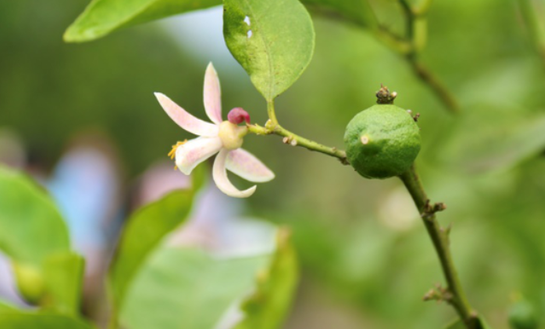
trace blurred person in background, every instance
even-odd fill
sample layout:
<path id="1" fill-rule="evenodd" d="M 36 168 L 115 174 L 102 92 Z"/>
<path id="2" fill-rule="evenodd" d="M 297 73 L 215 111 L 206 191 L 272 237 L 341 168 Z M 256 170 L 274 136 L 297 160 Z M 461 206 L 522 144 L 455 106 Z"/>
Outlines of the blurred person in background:
<path id="1" fill-rule="evenodd" d="M 118 220 L 123 214 L 122 200 L 120 196 L 121 186 L 121 177 L 116 153 L 112 147 L 109 139 L 98 133 L 84 133 L 75 137 L 48 176 L 45 164 L 37 157 L 27 153 L 22 143 L 15 133 L 5 130 L 0 132 L 0 163 L 8 166 L 26 171 L 49 191 L 67 224 L 74 250 L 85 257 L 85 305 L 91 307 L 102 294 L 105 271 L 119 225 Z M 0 258 L 0 296 L 20 304 L 24 304 L 16 292 L 15 285 L 8 260 Z M 92 314 L 93 309 L 86 309 Z"/>
<path id="2" fill-rule="evenodd" d="M 84 256 L 86 260 L 84 288 L 85 305 L 90 313 L 94 313 L 93 306 L 102 295 L 105 275 L 113 244 L 119 228 L 119 220 L 124 214 L 121 195 L 121 177 L 116 154 L 109 139 L 100 134 L 94 133 L 84 133 L 74 138 L 55 167 L 50 177 L 45 184 L 54 199 L 67 223 L 72 241 L 73 248 Z"/>

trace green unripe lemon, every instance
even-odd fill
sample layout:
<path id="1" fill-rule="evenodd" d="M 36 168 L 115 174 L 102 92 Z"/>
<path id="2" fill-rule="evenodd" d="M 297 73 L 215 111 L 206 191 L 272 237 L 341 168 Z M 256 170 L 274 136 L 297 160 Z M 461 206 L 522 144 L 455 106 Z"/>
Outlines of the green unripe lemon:
<path id="1" fill-rule="evenodd" d="M 357 114 L 348 124 L 345 133 L 344 139 L 348 161 L 359 174 L 367 178 L 377 178 L 382 179 L 399 175 L 410 168 L 420 150 L 421 142 L 419 128 L 409 112 L 397 106 L 389 104 L 377 104 Z"/>

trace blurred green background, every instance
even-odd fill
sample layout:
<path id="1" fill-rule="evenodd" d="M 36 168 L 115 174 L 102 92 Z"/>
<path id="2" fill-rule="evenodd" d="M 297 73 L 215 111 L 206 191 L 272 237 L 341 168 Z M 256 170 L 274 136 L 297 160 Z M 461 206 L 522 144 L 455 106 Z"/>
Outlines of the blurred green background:
<path id="1" fill-rule="evenodd" d="M 545 143 L 545 65 L 532 49 L 515 1 L 435 1 L 429 15 L 429 38 L 422 59 L 446 84 L 461 104 L 462 114 L 452 116 L 414 74 L 403 58 L 390 51 L 364 29 L 313 13 L 317 38 L 314 59 L 299 81 L 276 101 L 279 121 L 291 131 L 326 144 L 341 147 L 345 125 L 356 113 L 374 104 L 374 92 L 384 83 L 399 94 L 395 104 L 419 113 L 423 147 L 416 164 L 432 200 L 445 202 L 449 208 L 438 217 L 443 226 L 452 223 L 451 245 L 461 278 L 474 307 L 481 311 L 495 329 L 507 328 L 507 312 L 517 296 L 523 295 L 545 315 L 545 158 L 542 153 Z M 170 120 L 153 97 L 153 91 L 163 92 L 196 116 L 204 117 L 202 102 L 203 73 L 208 62 L 213 60 L 222 84 L 224 116 L 230 108 L 241 106 L 249 112 L 253 121 L 262 124 L 266 118 L 266 105 L 221 41 L 221 9 L 216 8 L 119 31 L 101 40 L 84 44 L 64 44 L 61 34 L 83 9 L 88 1 L 21 0 L 0 2 L 0 129 L 8 129 L 20 136 L 28 153 L 28 163 L 50 171 L 73 138 L 84 131 L 95 131 L 108 138 L 119 159 L 125 194 L 130 194 L 135 178 L 158 159 L 164 159 L 173 143 L 190 137 Z M 282 144 L 281 138 L 248 136 L 244 147 L 254 153 L 276 173 L 276 180 L 260 186 L 254 197 L 246 200 L 247 214 L 292 226 L 303 273 L 298 298 L 285 328 L 439 328 L 456 316 L 447 305 L 421 302 L 422 295 L 443 279 L 436 256 L 411 201 L 398 180 L 372 181 L 363 179 L 333 159 Z M 404 26 L 400 14 L 391 0 L 379 17 L 394 29 Z M 238 187 L 248 183 L 235 179 Z"/>

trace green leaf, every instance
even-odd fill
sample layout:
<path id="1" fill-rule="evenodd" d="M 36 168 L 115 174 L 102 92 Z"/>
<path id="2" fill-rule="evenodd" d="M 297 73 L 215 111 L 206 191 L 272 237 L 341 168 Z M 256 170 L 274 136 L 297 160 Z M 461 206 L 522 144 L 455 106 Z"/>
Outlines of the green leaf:
<path id="1" fill-rule="evenodd" d="M 15 262 L 28 267 L 32 267 L 39 271 L 43 262 L 50 254 L 58 252 L 69 251 L 70 245 L 68 231 L 63 219 L 52 200 L 45 191 L 25 175 L 12 171 L 0 166 L 0 249 Z"/>
<path id="2" fill-rule="evenodd" d="M 0 312 L 0 328 L 5 329 L 92 329 L 92 326 L 78 319 L 58 314 L 50 313 L 27 313 L 16 311 L 6 311 L 4 312 Z"/>
<path id="3" fill-rule="evenodd" d="M 359 25 L 374 28 L 378 27 L 378 23 L 368 0 L 302 0 L 302 2 L 310 8 L 326 9 L 338 14 Z"/>
<path id="4" fill-rule="evenodd" d="M 280 229 L 277 235 L 277 248 L 271 263 L 267 269 L 259 273 L 256 291 L 244 303 L 243 308 L 245 315 L 245 319 L 234 328 L 238 329 L 252 329 L 256 328 L 265 329 L 275 329 L 280 327 L 290 307 L 298 277 L 296 256 L 289 240 L 289 232 L 285 229 Z"/>
<path id="5" fill-rule="evenodd" d="M 496 107 L 492 108 L 482 107 L 477 111 L 465 113 L 459 119 L 450 140 L 443 145 L 445 161 L 469 172 L 476 172 L 506 170 L 515 166 L 521 162 L 537 155 L 545 149 L 545 115 L 525 113 L 515 108 L 507 108 L 503 109 Z"/>
<path id="6" fill-rule="evenodd" d="M 159 200 L 139 210 L 130 217 L 125 228 L 119 244 L 118 249 L 109 273 L 109 283 L 115 306 L 119 309 L 123 300 L 128 286 L 141 265 L 149 254 L 160 242 L 165 235 L 177 227 L 187 218 L 193 201 L 194 193 L 192 190 L 180 190 L 171 193 Z"/>
<path id="7" fill-rule="evenodd" d="M 93 40 L 104 36 L 120 28 L 134 25 L 182 13 L 206 8 L 218 5 L 221 5 L 221 0 L 93 0 L 85 10 L 67 30 L 64 35 L 65 42 L 81 42 Z"/>
<path id="8" fill-rule="evenodd" d="M 139 274 L 131 288 L 121 313 L 121 323 L 128 328 L 135 329 L 159 328 L 164 329 L 212 329 L 232 304 L 240 300 L 252 292 L 256 275 L 259 269 L 264 267 L 270 259 L 269 255 L 240 258 L 217 258 L 195 249 L 167 248 L 162 248 L 153 257 L 147 265 Z"/>
<path id="9" fill-rule="evenodd" d="M 55 311 L 72 315 L 78 315 L 80 310 L 80 303 L 83 281 L 85 263 L 83 258 L 79 255 L 71 252 L 50 255 L 46 260 L 44 266 L 44 275 L 45 287 L 47 294 L 47 302 Z"/>
<path id="10" fill-rule="evenodd" d="M 19 291 L 26 300 L 31 303 L 41 303 L 43 298 L 57 289 L 63 289 L 64 282 L 59 282 L 57 286 L 46 286 L 44 274 L 49 257 L 56 254 L 69 252 L 70 249 L 68 231 L 62 218 L 54 203 L 44 190 L 23 174 L 0 167 L 0 249 L 11 259 Z M 50 303 L 56 307 L 56 298 Z M 63 271 L 59 268 L 57 272 Z"/>
<path id="11" fill-rule="evenodd" d="M 315 34 L 311 18 L 303 5 L 296 0 L 277 0 L 273 1 L 251 0 L 224 0 L 224 35 L 227 46 L 235 58 L 239 62 L 249 75 L 254 85 L 267 101 L 271 101 L 288 88 L 296 81 L 308 65 L 313 55 Z"/>

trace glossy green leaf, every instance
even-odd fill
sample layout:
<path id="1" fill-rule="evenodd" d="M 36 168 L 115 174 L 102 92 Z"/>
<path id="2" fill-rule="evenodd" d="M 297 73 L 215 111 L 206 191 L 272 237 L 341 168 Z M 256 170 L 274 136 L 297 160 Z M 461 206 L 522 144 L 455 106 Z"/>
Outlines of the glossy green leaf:
<path id="1" fill-rule="evenodd" d="M 120 317 L 122 325 L 132 329 L 147 329 L 151 328 L 172 329 L 212 329 L 229 308 L 232 305 L 252 292 L 256 276 L 259 269 L 264 267 L 270 259 L 269 255 L 240 258 L 217 258 L 196 249 L 164 248 L 159 250 L 140 272 L 133 284 L 124 304 Z"/>
<path id="2" fill-rule="evenodd" d="M 27 176 L 0 166 L 0 249 L 15 262 L 24 266 L 32 267 L 39 271 L 44 260 L 52 253 L 68 251 L 70 247 L 68 231 L 60 214 L 52 200 L 42 188 L 37 185 Z"/>
<path id="3" fill-rule="evenodd" d="M 194 195 L 193 190 L 180 190 L 171 193 L 159 200 L 139 210 L 130 217 L 125 228 L 109 273 L 109 282 L 112 295 L 116 307 L 120 307 L 123 300 L 127 288 L 140 266 L 151 252 L 160 242 L 165 235 L 180 225 L 187 217 L 191 208 Z"/>
<path id="4" fill-rule="evenodd" d="M 283 321 L 287 313 L 290 308 L 298 277 L 297 264 L 295 253 L 289 241 L 289 232 L 285 229 L 280 229 L 277 235 L 277 249 L 269 266 L 265 271 L 261 271 L 258 277 L 256 291 L 247 299 L 243 305 L 243 310 L 245 313 L 245 318 L 234 328 L 239 329 L 251 329 L 255 328 L 266 329 L 273 329 L 280 328 Z"/>
<path id="5" fill-rule="evenodd" d="M 249 75 L 253 84 L 266 99 L 270 101 L 290 87 L 299 77 L 308 65 L 313 55 L 315 34 L 311 18 L 304 6 L 297 0 L 280 0 L 272 1 L 250 0 L 224 0 L 224 35 L 227 46 L 235 58 L 239 62 Z"/>
<path id="6" fill-rule="evenodd" d="M 81 42 L 93 40 L 104 36 L 120 28 L 134 25 L 155 20 L 169 16 L 186 12 L 202 9 L 222 4 L 220 0 L 93 0 L 85 10 L 67 30 L 64 35 L 64 40 L 68 42 Z"/>
<path id="7" fill-rule="evenodd" d="M 72 315 L 76 315 L 80 313 L 80 304 L 82 289 L 85 264 L 84 260 L 80 255 L 70 252 L 65 253 L 55 254 L 48 257 L 44 264 L 44 279 L 47 296 L 47 303 L 56 311 Z"/>
<path id="8" fill-rule="evenodd" d="M 7 311 L 5 312 L 0 312 L 0 328 L 5 329 L 92 329 L 92 326 L 78 319 L 58 314 L 50 313 L 27 313 L 16 311 Z"/>

